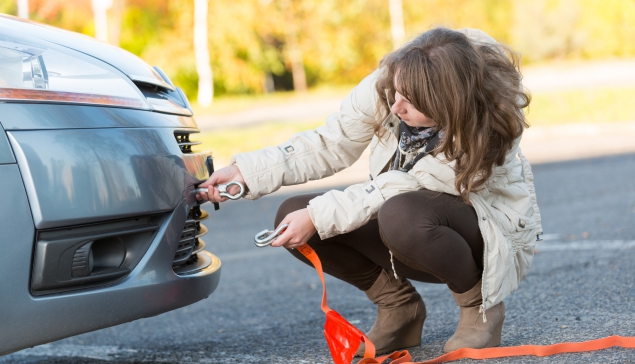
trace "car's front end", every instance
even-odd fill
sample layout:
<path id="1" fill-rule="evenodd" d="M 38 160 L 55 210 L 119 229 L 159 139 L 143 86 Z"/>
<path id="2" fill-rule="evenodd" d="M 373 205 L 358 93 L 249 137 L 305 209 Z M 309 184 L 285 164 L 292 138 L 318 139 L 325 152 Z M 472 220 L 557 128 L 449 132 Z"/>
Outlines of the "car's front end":
<path id="1" fill-rule="evenodd" d="M 153 69 L 130 54 L 82 36 L 2 16 L 0 20 L 0 233 L 0 272 L 3 281 L 0 299 L 0 355 L 73 335 L 155 315 L 199 301 L 213 292 L 219 283 L 221 262 L 207 250 L 201 238 L 207 231 L 200 221 L 208 217 L 194 197 L 193 188 L 210 175 L 212 167 L 209 152 L 193 152 L 191 135 L 198 132 L 187 99 L 160 70 Z"/>

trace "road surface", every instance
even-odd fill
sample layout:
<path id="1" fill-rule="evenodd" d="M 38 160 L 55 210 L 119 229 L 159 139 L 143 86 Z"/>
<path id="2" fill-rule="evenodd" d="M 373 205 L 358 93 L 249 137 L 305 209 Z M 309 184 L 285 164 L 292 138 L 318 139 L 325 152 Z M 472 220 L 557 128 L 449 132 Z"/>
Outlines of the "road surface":
<path id="1" fill-rule="evenodd" d="M 166 314 L 78 336 L 0 357 L 0 363 L 278 363 L 330 363 L 328 350 L 322 335 L 323 315 L 320 309 L 320 284 L 314 270 L 298 262 L 283 250 L 272 248 L 258 249 L 253 244 L 253 234 L 265 228 L 271 228 L 277 205 L 296 190 L 288 190 L 254 201 L 241 200 L 222 204 L 220 212 L 206 207 L 212 216 L 207 223 L 210 233 L 206 238 L 208 249 L 218 255 L 224 264 L 220 287 L 206 300 Z M 635 154 L 623 154 L 597 158 L 534 165 L 536 185 L 543 218 L 546 241 L 538 246 L 533 266 L 518 290 L 506 300 L 507 316 L 503 332 L 503 345 L 548 344 L 563 341 L 580 341 L 612 335 L 635 336 L 635 188 Z M 410 350 L 419 361 L 441 355 L 444 343 L 454 331 L 458 318 L 458 310 L 448 289 L 442 285 L 415 283 L 428 308 L 421 347 Z M 363 330 L 368 330 L 373 322 L 375 309 L 362 292 L 327 276 L 330 305 Z M 490 363 L 620 363 L 635 362 L 635 350 L 613 348 L 599 352 L 580 354 L 567 354 L 549 358 L 496 359 Z"/>

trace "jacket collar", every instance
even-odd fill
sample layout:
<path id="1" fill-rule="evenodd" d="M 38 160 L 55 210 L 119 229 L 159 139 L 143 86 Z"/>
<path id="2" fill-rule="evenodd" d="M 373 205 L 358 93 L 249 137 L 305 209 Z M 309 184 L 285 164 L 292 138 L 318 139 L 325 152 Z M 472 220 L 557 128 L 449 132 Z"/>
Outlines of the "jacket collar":
<path id="1" fill-rule="evenodd" d="M 382 123 L 382 126 L 389 131 L 398 138 L 399 138 L 399 129 L 400 121 L 398 117 L 394 114 L 393 113 L 389 113 L 389 114 L 384 120 Z"/>

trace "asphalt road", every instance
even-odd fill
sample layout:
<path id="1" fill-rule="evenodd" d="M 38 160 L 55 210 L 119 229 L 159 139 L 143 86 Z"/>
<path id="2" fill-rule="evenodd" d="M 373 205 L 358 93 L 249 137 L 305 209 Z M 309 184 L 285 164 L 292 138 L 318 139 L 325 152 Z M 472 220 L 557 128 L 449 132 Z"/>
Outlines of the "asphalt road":
<path id="1" fill-rule="evenodd" d="M 215 293 L 205 300 L 180 310 L 44 345 L 0 358 L 0 363 L 250 363 L 330 363 L 328 350 L 322 335 L 323 315 L 319 307 L 320 285 L 314 270 L 298 262 L 283 250 L 271 248 L 259 249 L 252 244 L 253 234 L 265 228 L 271 228 L 276 208 L 288 195 L 275 194 L 253 202 L 244 200 L 222 204 L 220 212 L 207 208 L 212 216 L 207 222 L 210 232 L 206 239 L 208 249 L 218 255 L 223 263 L 221 284 Z M 506 300 L 507 316 L 503 332 L 503 345 L 548 344 L 563 341 L 580 341 L 612 335 L 635 336 L 635 157 L 635 153 L 594 159 L 536 165 L 534 169 L 538 195 L 547 240 L 538 247 L 532 268 L 518 290 Z M 424 360 L 441 354 L 444 342 L 452 334 L 458 320 L 458 311 L 447 288 L 440 285 L 416 283 L 428 309 L 421 346 L 411 350 L 416 360 Z M 368 330 L 374 319 L 374 307 L 360 291 L 327 276 L 330 305 L 363 330 Z M 547 358 L 509 358 L 488 361 L 494 363 L 616 363 L 635 362 L 635 350 L 613 348 L 593 353 L 560 355 Z"/>

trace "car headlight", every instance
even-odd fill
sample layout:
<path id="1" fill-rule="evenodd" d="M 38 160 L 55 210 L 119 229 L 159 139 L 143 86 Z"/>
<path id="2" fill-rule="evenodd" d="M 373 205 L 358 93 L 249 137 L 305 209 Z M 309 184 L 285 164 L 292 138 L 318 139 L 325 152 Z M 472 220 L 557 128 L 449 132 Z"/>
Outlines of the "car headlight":
<path id="1" fill-rule="evenodd" d="M 13 37 L 5 35 L 0 36 L 0 101 L 71 103 L 105 105 L 143 109 L 150 108 L 144 96 L 130 80 L 113 67 L 94 58 L 73 50 L 50 43 L 18 36 Z"/>

